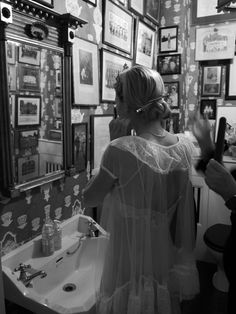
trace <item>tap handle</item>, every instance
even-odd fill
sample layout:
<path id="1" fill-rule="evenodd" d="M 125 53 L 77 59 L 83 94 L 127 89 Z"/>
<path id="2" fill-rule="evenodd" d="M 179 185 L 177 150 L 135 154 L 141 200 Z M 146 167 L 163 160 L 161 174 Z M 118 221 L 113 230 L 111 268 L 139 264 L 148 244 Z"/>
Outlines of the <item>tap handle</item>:
<path id="1" fill-rule="evenodd" d="M 27 269 L 31 268 L 31 265 L 27 264 L 29 265 L 21 263 L 20 262 L 19 266 L 14 269 L 15 272 L 20 271 L 25 271 L 23 270 Z"/>

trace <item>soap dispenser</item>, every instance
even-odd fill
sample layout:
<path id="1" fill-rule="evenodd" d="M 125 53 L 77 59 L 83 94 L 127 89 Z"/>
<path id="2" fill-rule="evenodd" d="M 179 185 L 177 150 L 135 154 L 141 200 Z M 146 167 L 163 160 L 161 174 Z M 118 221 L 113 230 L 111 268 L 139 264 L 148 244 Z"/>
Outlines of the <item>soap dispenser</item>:
<path id="1" fill-rule="evenodd" d="M 42 252 L 44 256 L 48 256 L 53 254 L 55 250 L 54 237 L 54 227 L 53 222 L 50 218 L 49 216 L 46 216 L 45 222 L 42 228 Z"/>

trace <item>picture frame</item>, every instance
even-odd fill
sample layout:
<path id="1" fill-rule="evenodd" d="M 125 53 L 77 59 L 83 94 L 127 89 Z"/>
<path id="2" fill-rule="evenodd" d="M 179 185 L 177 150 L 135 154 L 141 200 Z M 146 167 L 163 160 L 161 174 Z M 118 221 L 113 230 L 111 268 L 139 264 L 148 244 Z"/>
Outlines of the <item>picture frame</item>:
<path id="1" fill-rule="evenodd" d="M 233 59 L 226 65 L 226 82 L 225 99 L 228 100 L 236 100 L 236 88 L 235 84 L 236 80 L 236 54 Z"/>
<path id="2" fill-rule="evenodd" d="M 162 53 L 173 52 L 177 52 L 178 50 L 178 26 L 170 26 L 168 27 L 163 27 L 159 28 L 159 52 Z"/>
<path id="3" fill-rule="evenodd" d="M 136 14 L 141 15 L 139 16 L 143 16 L 144 12 L 144 0 L 129 0 L 128 3 L 128 9 Z"/>
<path id="4" fill-rule="evenodd" d="M 179 82 L 177 81 L 174 81 L 170 82 L 164 82 L 165 92 L 165 100 L 169 105 L 171 109 L 178 109 L 179 107 Z"/>
<path id="5" fill-rule="evenodd" d="M 16 60 L 16 47 L 15 43 L 11 42 L 12 41 L 7 41 L 7 60 L 8 64 L 15 64 Z"/>
<path id="6" fill-rule="evenodd" d="M 179 112 L 172 112 L 170 117 L 167 119 L 166 120 L 166 124 L 165 128 L 168 132 L 176 134 L 179 133 L 180 129 L 179 128 Z"/>
<path id="7" fill-rule="evenodd" d="M 55 116 L 57 119 L 61 119 L 62 117 L 62 98 L 60 97 L 55 97 L 54 101 L 55 111 Z"/>
<path id="8" fill-rule="evenodd" d="M 82 1 L 86 2 L 91 5 L 95 7 L 97 6 L 97 0 L 84 0 Z"/>
<path id="9" fill-rule="evenodd" d="M 101 79 L 101 102 L 115 102 L 115 96 L 114 83 L 116 82 L 116 78 L 118 74 L 124 70 L 124 69 L 129 68 L 132 66 L 132 61 L 122 55 L 117 54 L 111 51 L 102 48 L 101 53 L 102 76 Z"/>
<path id="10" fill-rule="evenodd" d="M 8 82 L 9 90 L 12 91 L 16 91 L 17 87 L 16 86 L 16 66 L 13 64 L 9 64 L 7 65 L 8 71 Z"/>
<path id="11" fill-rule="evenodd" d="M 18 158 L 17 162 L 18 178 L 18 183 L 23 183 L 27 181 L 31 180 L 38 177 L 39 173 L 39 155 L 37 154 L 33 154 L 35 155 L 26 156 Z"/>
<path id="12" fill-rule="evenodd" d="M 145 0 L 145 17 L 146 17 L 154 23 L 157 24 L 159 24 L 159 20 L 160 6 L 160 0 Z"/>
<path id="13" fill-rule="evenodd" d="M 19 131 L 19 149 L 21 150 L 25 149 L 29 149 L 34 148 L 38 146 L 38 141 L 39 133 L 38 129 L 34 129 L 30 130 L 25 130 Z"/>
<path id="14" fill-rule="evenodd" d="M 79 173 L 86 170 L 88 159 L 87 160 L 88 142 L 88 123 L 84 122 L 82 123 L 78 123 L 72 124 L 72 143 L 73 155 L 72 153 L 73 159 L 73 164 L 77 172 Z"/>
<path id="15" fill-rule="evenodd" d="M 168 75 L 181 74 L 181 54 L 170 54 L 168 55 L 159 55 L 157 59 L 157 68 L 158 70 L 161 75 Z"/>
<path id="16" fill-rule="evenodd" d="M 31 65 L 35 65 L 39 66 L 40 64 L 40 60 L 41 52 L 39 48 L 35 46 L 25 44 L 21 44 L 18 49 L 18 61 L 22 63 L 30 64 Z"/>
<path id="17" fill-rule="evenodd" d="M 137 21 L 136 28 L 135 49 L 135 57 L 134 59 L 136 64 L 139 64 L 145 66 L 149 68 L 152 68 L 153 64 L 154 52 L 155 36 L 155 29 L 150 26 L 139 19 Z"/>
<path id="18" fill-rule="evenodd" d="M 215 120 L 216 118 L 216 113 L 217 103 L 216 99 L 201 99 L 200 104 L 200 113 L 203 117 L 207 117 L 210 120 Z"/>
<path id="19" fill-rule="evenodd" d="M 40 96 L 36 96 L 22 95 L 24 96 L 17 95 L 16 100 L 16 127 L 35 126 L 39 126 L 41 123 L 41 98 Z"/>
<path id="20" fill-rule="evenodd" d="M 220 26 L 211 26 L 196 28 L 196 39 L 195 60 L 197 61 L 210 60 L 214 60 L 231 59 L 234 57 L 235 45 L 235 33 L 230 25 L 222 25 Z"/>
<path id="21" fill-rule="evenodd" d="M 222 66 L 215 66 L 211 65 L 213 66 L 208 65 L 210 66 L 202 66 L 202 86 L 201 95 L 206 97 L 209 96 L 219 96 L 221 95 L 222 77 Z"/>
<path id="22" fill-rule="evenodd" d="M 54 0 L 34 0 L 32 1 L 30 0 L 30 2 L 38 3 L 39 4 L 50 8 L 54 8 Z"/>
<path id="23" fill-rule="evenodd" d="M 236 13 L 235 11 L 218 13 L 216 8 L 218 4 L 218 0 L 194 0 L 191 5 L 192 17 L 191 24 L 194 25 L 203 25 L 207 24 L 224 22 L 230 20 L 235 20 L 236 18 Z"/>
<path id="24" fill-rule="evenodd" d="M 103 30 L 103 43 L 116 49 L 118 49 L 128 54 L 132 57 L 132 51 L 133 45 L 132 47 L 133 37 L 133 29 L 134 19 L 131 13 L 124 8 L 111 1 L 107 0 L 104 7 Z"/>
<path id="25" fill-rule="evenodd" d="M 93 42 L 76 37 L 73 46 L 73 67 L 74 89 L 74 104 L 83 105 L 99 105 L 99 74 L 98 70 L 99 66 L 98 61 L 98 45 Z"/>
<path id="26" fill-rule="evenodd" d="M 91 135 L 90 133 L 91 139 L 91 169 L 99 169 L 103 154 L 107 146 L 109 145 L 110 141 L 110 137 L 109 124 L 114 117 L 112 114 L 94 114 L 90 116 L 90 123 L 91 129 L 90 127 Z"/>
<path id="27" fill-rule="evenodd" d="M 215 141 L 217 138 L 218 130 L 219 126 L 219 122 L 221 117 L 225 117 L 226 119 L 227 124 L 228 124 L 235 127 L 236 123 L 236 106 L 217 106 L 216 122 L 215 131 Z"/>
<path id="28" fill-rule="evenodd" d="M 40 69 L 39 67 L 31 66 L 24 64 L 20 64 L 18 65 L 19 81 L 19 88 L 21 91 L 40 92 Z"/>

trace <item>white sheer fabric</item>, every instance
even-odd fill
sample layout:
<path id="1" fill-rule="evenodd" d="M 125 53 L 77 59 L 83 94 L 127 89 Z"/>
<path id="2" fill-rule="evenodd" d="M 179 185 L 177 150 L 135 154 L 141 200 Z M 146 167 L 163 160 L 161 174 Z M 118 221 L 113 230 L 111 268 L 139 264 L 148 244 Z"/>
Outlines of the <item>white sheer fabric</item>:
<path id="1" fill-rule="evenodd" d="M 193 253 L 195 242 L 194 208 L 192 187 L 189 177 L 191 166 L 191 156 L 194 152 L 194 146 L 180 133 L 178 143 L 168 147 L 162 146 L 137 136 L 122 137 L 111 142 L 104 153 L 101 168 L 113 177 L 117 177 L 117 183 L 104 201 L 100 225 L 111 234 L 105 260 L 101 284 L 98 294 L 97 308 L 98 314 L 172 314 L 170 297 L 177 296 L 180 300 L 193 298 L 199 291 L 198 273 L 196 267 Z"/>

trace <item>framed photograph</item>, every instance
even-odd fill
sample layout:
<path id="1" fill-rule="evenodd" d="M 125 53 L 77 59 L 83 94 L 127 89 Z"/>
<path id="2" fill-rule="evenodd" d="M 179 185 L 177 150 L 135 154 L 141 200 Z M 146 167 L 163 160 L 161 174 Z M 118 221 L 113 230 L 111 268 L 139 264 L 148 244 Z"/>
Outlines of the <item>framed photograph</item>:
<path id="1" fill-rule="evenodd" d="M 73 163 L 75 167 L 77 172 L 80 172 L 86 170 L 87 164 L 87 157 L 88 129 L 88 124 L 86 123 L 75 123 L 77 124 L 72 124 L 72 141 L 73 155 L 72 153 L 73 159 Z"/>
<path id="2" fill-rule="evenodd" d="M 39 173 L 39 155 L 37 154 L 29 156 L 21 157 L 18 160 L 18 183 L 22 183 L 38 177 Z"/>
<path id="3" fill-rule="evenodd" d="M 103 41 L 104 43 L 122 51 L 132 56 L 132 52 L 133 30 L 133 18 L 131 13 L 130 13 L 122 7 L 108 0 L 105 3 L 104 19 L 103 31 L 104 29 L 103 36 Z"/>
<path id="4" fill-rule="evenodd" d="M 143 16 L 144 12 L 144 0 L 129 0 L 128 2 L 128 6 L 129 10 L 135 13 L 135 14 L 139 14 L 139 15 Z"/>
<path id="5" fill-rule="evenodd" d="M 115 95 L 114 84 L 116 80 L 117 75 L 125 69 L 129 68 L 133 65 L 132 64 L 131 60 L 120 55 L 114 53 L 108 50 L 102 49 L 101 53 L 102 65 L 102 78 L 101 82 L 102 86 L 101 99 L 102 102 L 115 102 Z"/>
<path id="6" fill-rule="evenodd" d="M 178 48 L 178 26 L 171 26 L 169 27 L 165 27 L 159 28 L 159 51 L 160 53 L 167 52 L 177 52 Z"/>
<path id="7" fill-rule="evenodd" d="M 40 66 L 40 52 L 39 48 L 34 46 L 23 44 L 19 46 L 19 52 L 18 61 L 22 63 L 26 63 L 28 64 Z"/>
<path id="8" fill-rule="evenodd" d="M 84 105 L 99 105 L 99 79 L 98 67 L 99 69 L 98 60 L 98 47 L 95 43 L 76 37 L 73 46 L 73 66 L 74 88 L 74 100 L 75 104 Z"/>
<path id="9" fill-rule="evenodd" d="M 16 91 L 16 66 L 12 64 L 8 64 L 8 80 L 9 90 L 12 91 Z"/>
<path id="10" fill-rule="evenodd" d="M 195 25 L 199 25 L 223 22 L 234 19 L 235 21 L 236 17 L 236 13 L 235 11 L 229 12 L 222 12 L 218 13 L 216 8 L 218 5 L 218 0 L 206 0 L 208 1 L 202 0 L 194 0 L 191 5 L 192 5 L 191 9 L 192 13 L 192 24 Z"/>
<path id="11" fill-rule="evenodd" d="M 154 49 L 155 37 L 155 29 L 146 24 L 140 20 L 138 18 L 137 22 L 136 27 L 135 52 L 135 63 L 138 64 L 151 68 L 152 68 L 153 64 Z"/>
<path id="12" fill-rule="evenodd" d="M 39 96 L 29 96 L 23 95 L 25 96 L 19 96 L 19 94 L 16 98 L 16 126 L 20 127 L 23 126 L 39 126 L 41 122 L 41 97 Z"/>
<path id="13" fill-rule="evenodd" d="M 95 8 L 97 5 L 97 0 L 82 0 L 94 6 Z"/>
<path id="14" fill-rule="evenodd" d="M 32 1 L 30 0 L 30 2 L 32 2 L 40 4 L 46 6 L 50 8 L 54 8 L 54 0 L 36 0 Z"/>
<path id="15" fill-rule="evenodd" d="M 221 92 L 222 72 L 222 66 L 203 66 L 202 69 L 202 96 L 220 96 Z"/>
<path id="16" fill-rule="evenodd" d="M 11 42 L 12 41 L 7 41 L 7 62 L 10 64 L 15 64 L 16 60 L 16 47 L 15 43 Z"/>
<path id="17" fill-rule="evenodd" d="M 61 93 L 62 81 L 61 73 L 61 69 L 56 69 L 56 74 L 55 72 L 56 80 L 56 93 L 59 94 Z"/>
<path id="18" fill-rule="evenodd" d="M 171 109 L 175 109 L 179 108 L 179 82 L 164 82 L 165 91 L 166 97 L 165 95 L 165 100 L 169 105 Z"/>
<path id="19" fill-rule="evenodd" d="M 103 153 L 110 142 L 110 138 L 109 125 L 110 121 L 112 120 L 114 116 L 112 115 L 90 115 L 91 119 L 90 123 L 91 127 L 91 163 L 92 169 L 98 169 L 100 166 L 101 161 Z"/>
<path id="20" fill-rule="evenodd" d="M 179 133 L 180 129 L 179 128 L 179 113 L 174 112 L 170 115 L 172 116 L 166 120 L 166 130 L 171 133 L 175 133 L 173 134 Z"/>
<path id="21" fill-rule="evenodd" d="M 145 0 L 145 16 L 153 22 L 157 24 L 159 23 L 160 5 L 161 0 Z"/>
<path id="22" fill-rule="evenodd" d="M 23 91 L 27 91 L 40 92 L 40 69 L 39 67 L 24 65 L 26 64 L 20 64 L 18 65 L 19 73 L 19 89 Z"/>
<path id="23" fill-rule="evenodd" d="M 217 106 L 216 99 L 201 99 L 200 104 L 200 114 L 205 117 L 206 117 L 210 120 L 215 120 L 216 118 L 216 108 Z"/>
<path id="24" fill-rule="evenodd" d="M 215 136 L 215 141 L 217 138 L 218 129 L 219 125 L 219 121 L 221 117 L 225 117 L 228 125 L 229 125 L 234 128 L 236 128 L 236 106 L 217 106 L 216 122 L 216 126 L 215 131 L 216 129 Z"/>
<path id="25" fill-rule="evenodd" d="M 35 130 L 29 130 L 19 131 L 19 148 L 20 150 L 25 149 L 30 149 L 38 146 L 38 139 L 39 133 L 38 129 L 33 129 Z"/>
<path id="26" fill-rule="evenodd" d="M 10 121 L 11 125 L 14 129 L 15 125 L 15 96 L 16 95 L 12 94 L 10 95 L 9 96 L 9 105 Z"/>
<path id="27" fill-rule="evenodd" d="M 236 83 L 235 85 L 236 79 L 236 56 L 234 56 L 233 60 L 230 61 L 230 63 L 226 65 L 226 86 L 225 99 L 228 100 L 236 100 Z"/>
<path id="28" fill-rule="evenodd" d="M 197 61 L 210 60 L 231 59 L 234 57 L 235 45 L 235 33 L 230 25 L 222 25 L 224 26 L 196 28 L 196 39 L 195 60 Z"/>
<path id="29" fill-rule="evenodd" d="M 174 54 L 170 55 L 159 55 L 157 61 L 157 68 L 160 74 L 163 75 L 167 75 L 180 74 L 181 72 L 181 54 Z"/>
<path id="30" fill-rule="evenodd" d="M 62 98 L 58 97 L 57 96 L 54 100 L 55 112 L 55 117 L 58 118 L 62 118 Z"/>

